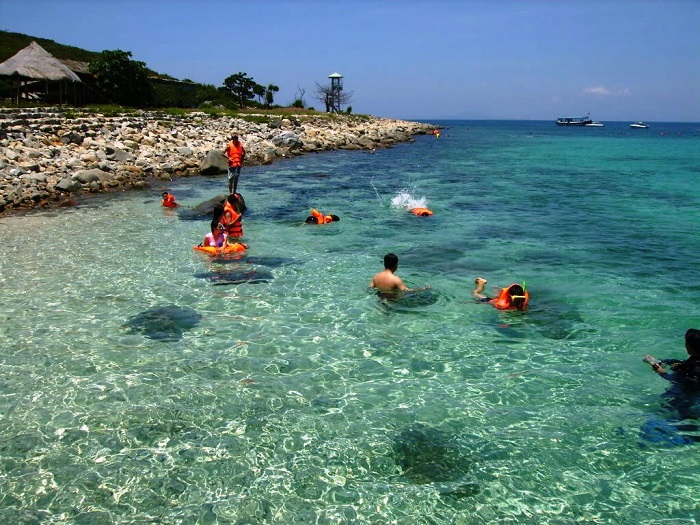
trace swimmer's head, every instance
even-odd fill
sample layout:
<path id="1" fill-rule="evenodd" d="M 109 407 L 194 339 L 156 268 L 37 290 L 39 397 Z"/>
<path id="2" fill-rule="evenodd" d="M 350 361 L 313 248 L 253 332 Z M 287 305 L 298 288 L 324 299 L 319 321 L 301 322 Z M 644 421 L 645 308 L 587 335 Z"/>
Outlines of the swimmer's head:
<path id="1" fill-rule="evenodd" d="M 692 328 L 688 329 L 685 335 L 685 343 L 686 349 L 688 353 L 691 357 L 700 358 L 700 330 Z"/>
<path id="2" fill-rule="evenodd" d="M 162 198 L 166 198 L 168 194 L 167 192 L 163 192 L 162 194 Z"/>
<path id="3" fill-rule="evenodd" d="M 384 265 L 385 269 L 396 270 L 398 266 L 398 258 L 395 254 L 391 253 L 389 253 L 384 256 Z"/>
<path id="4" fill-rule="evenodd" d="M 526 299 L 525 292 L 522 286 L 518 284 L 512 284 L 509 288 L 508 292 L 512 306 L 518 309 L 523 309 L 526 305 Z"/>
<path id="5" fill-rule="evenodd" d="M 318 220 L 316 217 L 312 216 L 308 216 L 305 221 L 306 224 L 318 224 Z"/>

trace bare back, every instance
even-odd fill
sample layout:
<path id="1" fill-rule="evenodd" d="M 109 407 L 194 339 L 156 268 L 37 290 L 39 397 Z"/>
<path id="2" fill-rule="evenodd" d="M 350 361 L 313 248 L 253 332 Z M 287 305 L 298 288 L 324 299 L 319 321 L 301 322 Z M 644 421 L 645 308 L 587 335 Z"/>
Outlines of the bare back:
<path id="1" fill-rule="evenodd" d="M 369 286 L 375 288 L 383 292 L 407 291 L 409 290 L 404 284 L 402 280 L 389 269 L 385 269 L 374 276 Z"/>

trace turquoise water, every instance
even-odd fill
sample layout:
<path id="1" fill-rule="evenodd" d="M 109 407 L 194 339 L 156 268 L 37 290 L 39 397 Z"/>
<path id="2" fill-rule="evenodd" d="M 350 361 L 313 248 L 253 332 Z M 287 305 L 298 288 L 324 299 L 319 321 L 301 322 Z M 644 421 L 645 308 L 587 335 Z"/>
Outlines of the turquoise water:
<path id="1" fill-rule="evenodd" d="M 694 524 L 700 522 L 700 447 L 647 439 L 640 432 L 650 423 L 672 421 L 662 397 L 669 385 L 640 360 L 648 352 L 660 358 L 684 358 L 684 330 L 700 326 L 700 191 L 700 124 L 653 124 L 649 130 L 629 130 L 626 123 L 607 123 L 605 128 L 558 128 L 551 122 L 448 121 L 440 139 L 426 136 L 384 151 L 320 153 L 243 171 L 239 188 L 249 207 L 243 227 L 250 248 L 243 258 L 211 259 L 190 249 L 208 232 L 208 219 L 186 220 L 188 209 L 225 191 L 226 177 L 179 179 L 165 187 L 90 199 L 78 207 L 0 219 L 0 523 L 366 524 Z M 400 256 L 399 274 L 409 286 L 432 285 L 432 290 L 387 306 L 366 288 L 390 250 Z M 488 278 L 487 290 L 525 280 L 532 299 L 527 313 L 501 312 L 471 299 L 474 277 Z M 341 216 L 340 222 L 324 226 L 301 225 L 312 207 Z M 176 211 L 160 208 L 159 193 L 167 187 L 184 207 Z M 426 204 L 435 216 L 417 219 L 402 204 Z"/>

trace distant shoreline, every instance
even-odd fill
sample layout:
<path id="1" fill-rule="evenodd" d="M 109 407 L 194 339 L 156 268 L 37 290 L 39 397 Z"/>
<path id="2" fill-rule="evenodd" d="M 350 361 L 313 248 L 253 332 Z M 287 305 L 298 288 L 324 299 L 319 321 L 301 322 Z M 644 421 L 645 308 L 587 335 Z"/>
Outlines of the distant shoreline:
<path id="1" fill-rule="evenodd" d="M 296 115 L 229 117 L 218 117 L 199 112 L 176 116 L 164 113 L 140 111 L 135 114 L 112 116 L 55 108 L 12 109 L 0 107 L 0 217 L 32 210 L 68 207 L 91 195 L 125 190 L 145 190 L 161 181 L 170 181 L 176 178 L 226 173 L 226 160 L 221 153 L 233 133 L 238 133 L 247 150 L 246 165 L 270 164 L 276 160 L 310 153 L 342 149 L 371 151 L 411 140 L 414 136 L 427 133 L 437 126 L 421 122 L 344 114 Z"/>

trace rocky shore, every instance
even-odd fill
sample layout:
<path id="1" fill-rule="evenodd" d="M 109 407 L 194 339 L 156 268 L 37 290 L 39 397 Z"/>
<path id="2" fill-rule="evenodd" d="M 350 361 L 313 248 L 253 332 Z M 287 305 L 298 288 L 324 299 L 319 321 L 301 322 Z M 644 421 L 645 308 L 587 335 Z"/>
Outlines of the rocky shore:
<path id="1" fill-rule="evenodd" d="M 163 113 L 145 111 L 117 116 L 108 116 L 59 108 L 15 109 L 0 108 L 0 216 L 18 211 L 46 207 L 70 206 L 83 196 L 97 193 L 147 188 L 156 181 L 192 176 L 221 174 L 227 170 L 226 160 L 221 153 L 232 133 L 238 133 L 247 148 L 246 165 L 269 164 L 276 160 L 304 154 L 339 149 L 372 150 L 411 140 L 413 136 L 426 133 L 435 126 L 415 122 L 374 117 L 346 115 L 324 115 L 249 116 L 245 118 L 218 117 L 199 112 L 176 116 Z"/>

